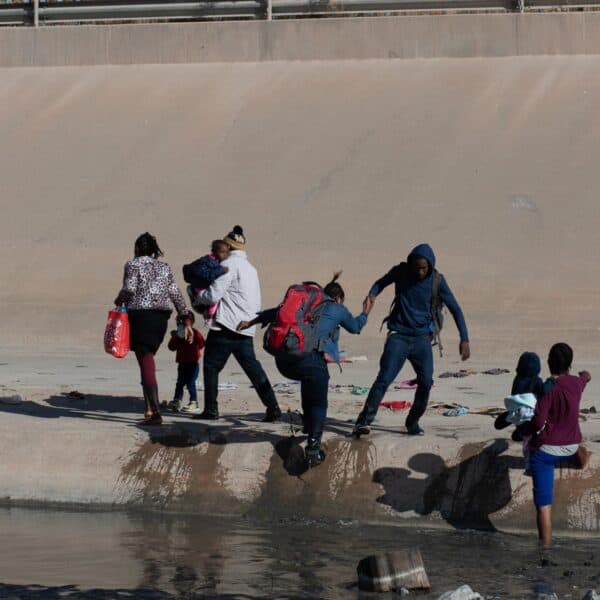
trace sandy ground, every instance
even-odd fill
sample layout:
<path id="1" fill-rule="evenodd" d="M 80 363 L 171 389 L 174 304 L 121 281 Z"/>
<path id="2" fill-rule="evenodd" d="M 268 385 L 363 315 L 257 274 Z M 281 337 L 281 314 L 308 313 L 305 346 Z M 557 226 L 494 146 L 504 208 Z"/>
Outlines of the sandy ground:
<path id="1" fill-rule="evenodd" d="M 243 512 L 267 491 L 284 502 L 301 497 L 305 513 L 313 506 L 302 479 L 290 474 L 288 425 L 260 426 L 256 421 L 260 406 L 235 365 L 229 364 L 223 376 L 241 387 L 220 397 L 225 421 L 214 430 L 175 416 L 161 434 L 144 432 L 132 425 L 139 410 L 137 375 L 132 358 L 120 362 L 101 354 L 104 321 L 137 235 L 147 229 L 156 234 L 181 283 L 180 267 L 239 222 L 246 228 L 249 256 L 260 272 L 265 306 L 277 304 L 288 283 L 304 279 L 326 280 L 335 269 L 343 268 L 348 307 L 356 311 L 373 280 L 403 258 L 416 243 L 428 241 L 466 314 L 472 341 L 471 369 L 513 368 L 521 351 L 534 350 L 544 357 L 553 341 L 569 341 L 575 349 L 576 367 L 587 367 L 594 377 L 583 406 L 596 403 L 600 276 L 597 148 L 600 58 L 594 57 L 535 58 L 139 66 L 121 67 L 0 69 L 0 102 L 11 109 L 0 113 L 2 209 L 0 224 L 1 385 L 26 396 L 25 405 L 1 405 L 3 495 L 23 499 L 142 504 Z M 365 516 L 431 514 L 502 514 L 507 525 L 529 498 L 529 484 L 516 467 L 520 448 L 498 451 L 490 416 L 470 414 L 453 420 L 432 409 L 423 420 L 428 436 L 417 441 L 400 435 L 404 414 L 380 413 L 377 433 L 355 446 L 344 437 L 363 400 L 347 392 L 331 395 L 330 469 L 315 477 L 315 493 L 342 499 L 331 508 Z M 368 355 L 368 362 L 351 364 L 340 374 L 332 368 L 332 383 L 370 385 L 384 338 L 377 328 L 392 298 L 389 290 L 380 300 L 362 336 L 342 338 L 349 355 Z M 438 380 L 431 402 L 458 402 L 476 408 L 500 405 L 512 377 L 476 375 L 463 379 Z M 576 480 L 583 482 L 559 520 L 567 530 L 595 529 L 599 490 L 594 470 L 591 475 L 566 475 L 565 499 Z M 506 510 L 482 500 L 481 491 L 499 483 L 481 475 L 492 469 L 514 492 Z M 449 317 L 443 334 L 448 355 L 436 364 L 436 373 L 459 368 L 456 330 Z M 159 356 L 161 391 L 170 396 L 175 369 L 165 348 Z M 478 474 L 466 477 L 477 484 L 460 507 L 458 486 L 473 463 Z M 587 440 L 593 444 L 597 430 L 593 417 L 582 424 Z M 60 395 L 74 388 L 87 395 L 79 402 Z M 297 397 L 282 397 L 282 405 L 297 408 Z M 410 399 L 410 393 L 397 391 L 389 399 Z M 218 490 L 211 501 L 198 490 Z M 266 360 L 274 381 L 280 380 Z"/>
<path id="2" fill-rule="evenodd" d="M 288 283 L 308 278 L 325 282 L 334 269 L 343 268 L 349 306 L 356 310 L 373 280 L 405 256 L 416 243 L 428 241 L 439 256 L 438 264 L 465 309 L 473 343 L 473 354 L 490 363 L 531 348 L 544 354 L 552 342 L 565 339 L 591 361 L 600 337 L 596 300 L 600 291 L 600 259 L 596 239 L 599 224 L 597 150 L 600 126 L 595 113 L 600 97 L 597 57 L 482 59 L 137 66 L 121 67 L 0 69 L 0 101 L 10 108 L 0 115 L 2 195 L 0 297 L 3 315 L 0 331 L 3 348 L 64 352 L 99 348 L 106 312 L 120 284 L 123 263 L 131 257 L 134 238 L 147 229 L 156 234 L 181 283 L 180 265 L 207 251 L 210 240 L 223 235 L 238 221 L 247 230 L 249 255 L 261 274 L 265 306 L 278 302 Z M 356 353 L 376 353 L 381 343 L 372 324 L 363 335 Z M 379 322 L 391 300 L 389 291 L 378 305 L 371 321 Z"/>

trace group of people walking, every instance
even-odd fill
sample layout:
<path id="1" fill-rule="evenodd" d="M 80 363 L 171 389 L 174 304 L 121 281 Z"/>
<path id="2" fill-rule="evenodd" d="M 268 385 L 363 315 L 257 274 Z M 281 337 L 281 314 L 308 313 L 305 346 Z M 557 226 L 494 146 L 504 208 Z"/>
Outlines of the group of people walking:
<path id="1" fill-rule="evenodd" d="M 144 232 L 134 243 L 134 258 L 125 264 L 123 286 L 114 302 L 127 308 L 131 327 L 130 344 L 139 365 L 145 404 L 144 425 L 160 425 L 162 421 L 159 396 L 154 357 L 165 336 L 172 309 L 176 309 L 178 328 L 171 335 L 169 348 L 177 352 L 178 378 L 174 397 L 169 406 L 174 410 L 180 410 L 185 386 L 190 392 L 190 406 L 194 407 L 200 355 L 203 349 L 204 409 L 191 412 L 195 419 L 214 420 L 219 418 L 218 399 L 219 375 L 232 354 L 246 374 L 265 408 L 264 422 L 275 422 L 282 416 L 271 384 L 255 353 L 253 341 L 257 325 L 273 327 L 285 323 L 287 295 L 281 306 L 262 311 L 259 278 L 246 253 L 246 238 L 242 227 L 236 226 L 221 240 L 213 242 L 210 254 L 184 268 L 190 300 L 195 310 L 204 313 L 209 329 L 206 341 L 194 325 L 194 316 L 177 285 L 170 265 L 159 260 L 163 254 L 154 236 Z M 434 252 L 428 244 L 420 244 L 411 251 L 406 260 L 395 266 L 373 284 L 363 303 L 361 312 L 354 317 L 345 305 L 345 293 L 336 276 L 322 288 L 311 281 L 301 284 L 307 296 L 319 299 L 310 307 L 304 299 L 296 306 L 300 321 L 279 342 L 283 349 L 293 336 L 294 352 L 273 351 L 277 368 L 283 376 L 300 382 L 303 430 L 307 435 L 305 455 L 308 468 L 316 466 L 326 458 L 320 443 L 326 418 L 329 375 L 326 356 L 336 362 L 340 360 L 338 344 L 340 327 L 352 334 L 360 334 L 378 296 L 390 285 L 394 285 L 394 299 L 387 319 L 387 334 L 378 373 L 354 426 L 353 433 L 356 437 L 367 435 L 385 393 L 408 359 L 415 371 L 417 385 L 413 403 L 405 421 L 408 435 L 424 435 L 420 420 L 426 409 L 433 380 L 433 343 L 441 347 L 442 307 L 448 307 L 460 334 L 459 352 L 463 361 L 470 357 L 469 337 L 464 315 L 446 280 L 437 270 Z M 577 418 L 581 394 L 590 374 L 573 379 L 570 375 L 572 352 L 549 362 L 556 385 L 540 398 L 528 431 L 534 449 L 531 460 L 533 475 L 540 539 L 548 540 L 548 507 L 552 502 L 552 493 L 548 494 L 548 465 L 554 472 L 553 445 L 563 458 L 574 455 L 581 438 Z"/>

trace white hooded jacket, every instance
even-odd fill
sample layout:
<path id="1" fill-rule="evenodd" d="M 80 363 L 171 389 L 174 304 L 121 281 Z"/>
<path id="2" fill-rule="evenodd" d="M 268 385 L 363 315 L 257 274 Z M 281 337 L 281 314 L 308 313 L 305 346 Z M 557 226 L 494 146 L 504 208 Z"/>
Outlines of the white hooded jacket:
<path id="1" fill-rule="evenodd" d="M 227 273 L 216 279 L 209 288 L 200 293 L 199 300 L 207 304 L 220 303 L 215 317 L 215 322 L 234 332 L 241 321 L 249 321 L 255 318 L 260 310 L 261 303 L 260 285 L 257 272 L 254 266 L 248 261 L 246 252 L 241 250 L 232 250 L 228 259 L 224 260 L 221 264 L 229 269 Z M 238 333 L 254 338 L 256 327 L 252 327 Z M 221 329 L 216 325 L 213 329 Z"/>

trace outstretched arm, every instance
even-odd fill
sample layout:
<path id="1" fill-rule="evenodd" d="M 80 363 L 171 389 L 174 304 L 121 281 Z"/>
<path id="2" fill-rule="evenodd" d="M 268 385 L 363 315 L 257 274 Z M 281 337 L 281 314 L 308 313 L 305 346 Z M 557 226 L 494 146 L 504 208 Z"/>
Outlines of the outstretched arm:
<path id="1" fill-rule="evenodd" d="M 396 265 L 382 277 L 375 282 L 372 286 L 370 290 L 368 295 L 373 300 L 388 286 L 396 281 L 398 274 L 398 270 L 399 266 Z"/>
<path id="2" fill-rule="evenodd" d="M 337 305 L 340 314 L 339 319 L 339 325 L 351 334 L 359 334 L 367 322 L 368 316 L 373 306 L 373 301 L 369 295 L 363 302 L 363 311 L 358 315 L 355 318 L 346 307 L 342 305 Z"/>
<path id="3" fill-rule="evenodd" d="M 253 326 L 258 324 L 265 325 L 274 321 L 277 314 L 278 308 L 273 308 L 271 309 L 267 309 L 258 313 L 257 317 L 250 321 L 241 321 L 238 325 L 236 329 L 237 331 L 241 331 L 249 328 Z"/>

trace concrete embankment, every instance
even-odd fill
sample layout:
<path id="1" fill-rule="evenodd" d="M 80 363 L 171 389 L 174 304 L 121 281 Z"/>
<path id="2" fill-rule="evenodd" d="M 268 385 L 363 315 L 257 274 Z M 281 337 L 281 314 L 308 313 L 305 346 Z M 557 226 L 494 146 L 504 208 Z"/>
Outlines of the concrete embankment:
<path id="1" fill-rule="evenodd" d="M 542 55 L 600 55 L 600 15 L 594 12 L 550 13 L 538 14 L 459 14 L 364 18 L 286 19 L 271 22 L 257 21 L 71 26 L 31 28 L 17 27 L 0 29 L 0 66 L 75 66 L 86 65 L 278 61 L 443 58 L 481 58 Z"/>
<path id="2" fill-rule="evenodd" d="M 127 368 L 112 370 L 91 360 L 78 358 L 89 370 L 77 372 L 66 360 L 49 364 L 37 388 L 28 388 L 25 403 L 15 405 L 0 404 L 1 495 L 7 502 L 56 502 L 209 514 L 248 515 L 267 519 L 292 518 L 356 519 L 375 522 L 426 524 L 430 526 L 492 528 L 509 531 L 534 529 L 531 480 L 524 475 L 521 445 L 510 442 L 509 432 L 494 432 L 487 399 L 497 397 L 512 376 L 473 375 L 466 379 L 439 381 L 423 424 L 428 434 L 420 439 L 402 434 L 404 414 L 381 409 L 373 435 L 357 441 L 347 437 L 364 398 L 350 394 L 349 388 L 332 389 L 326 442 L 327 460 L 321 466 L 306 473 L 302 461 L 304 436 L 291 434 L 290 423 L 298 424 L 299 392 L 279 393 L 282 406 L 290 411 L 279 424 L 261 424 L 261 405 L 241 373 L 228 376 L 238 389 L 221 392 L 222 419 L 216 423 L 194 421 L 184 415 L 167 415 L 165 426 L 146 430 L 135 425 L 142 408 L 142 399 L 115 390 L 129 389 Z M 590 467 L 584 471 L 557 470 L 554 522 L 558 532 L 597 535 L 599 529 L 600 473 L 597 419 L 589 413 L 582 426 L 588 447 L 594 452 Z M 346 366 L 346 374 L 334 376 L 334 386 L 371 378 L 372 366 L 356 364 Z M 468 403 L 471 413 L 459 418 L 444 417 L 439 402 Z M 52 373 L 67 383 L 52 394 L 43 391 Z M 60 392 L 75 386 L 84 393 L 83 399 Z M 410 392 L 394 390 L 390 396 L 410 399 Z M 173 382 L 163 371 L 162 380 L 165 387 Z M 21 377 L 19 366 L 14 364 L 16 379 Z"/>

